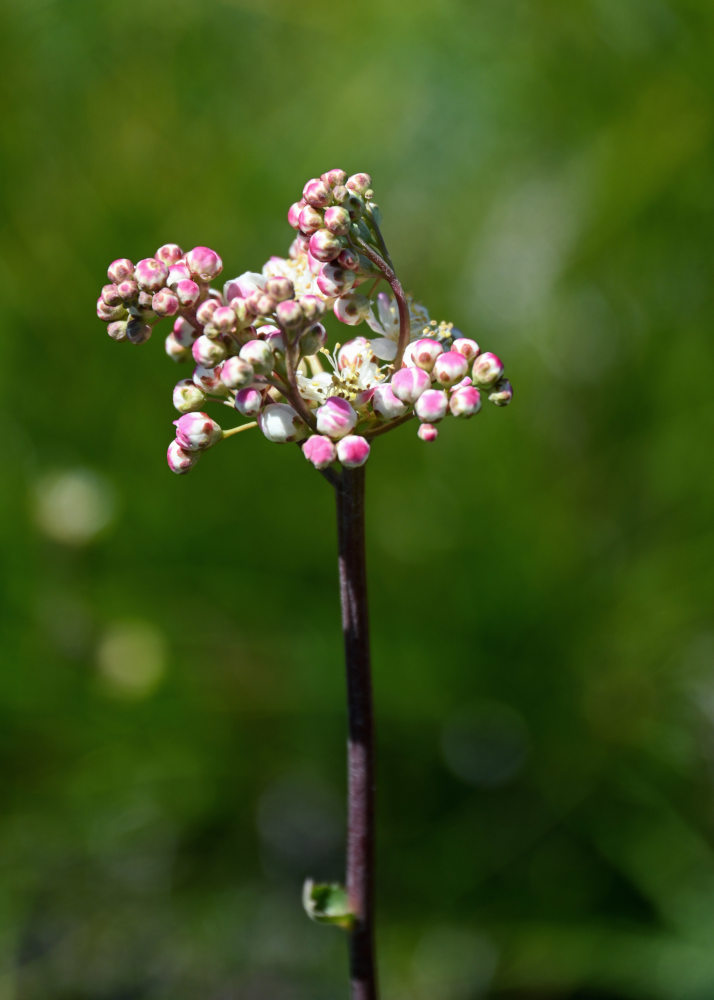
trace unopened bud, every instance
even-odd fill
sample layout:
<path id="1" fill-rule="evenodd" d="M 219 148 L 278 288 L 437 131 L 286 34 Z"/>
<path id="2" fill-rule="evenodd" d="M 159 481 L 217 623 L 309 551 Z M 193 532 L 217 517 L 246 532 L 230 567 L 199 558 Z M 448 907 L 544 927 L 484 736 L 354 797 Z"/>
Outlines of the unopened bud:
<path id="1" fill-rule="evenodd" d="M 325 308 L 325 304 L 323 300 L 313 295 L 306 295 L 299 298 L 299 303 L 306 322 L 313 322 L 318 319 L 324 314 Z"/>
<path id="2" fill-rule="evenodd" d="M 291 227 L 295 229 L 299 229 L 299 215 L 301 210 L 304 205 L 299 202 L 291 204 L 287 214 L 287 219 Z"/>
<path id="3" fill-rule="evenodd" d="M 121 295 L 118 292 L 117 284 L 112 283 L 103 286 L 100 297 L 107 306 L 112 307 L 121 304 L 123 300 Z"/>
<path id="4" fill-rule="evenodd" d="M 334 439 L 340 438 L 350 433 L 357 423 L 358 415 L 348 401 L 334 396 L 328 398 L 324 404 L 319 407 L 316 412 L 317 431 Z"/>
<path id="5" fill-rule="evenodd" d="M 183 259 L 170 266 L 166 285 L 174 290 L 179 281 L 192 280 L 192 276 L 187 264 Z"/>
<path id="6" fill-rule="evenodd" d="M 130 303 L 138 298 L 138 284 L 132 279 L 125 279 L 116 286 L 118 294 L 124 303 Z"/>
<path id="7" fill-rule="evenodd" d="M 449 351 L 442 354 L 436 359 L 433 369 L 433 374 L 436 380 L 442 385 L 448 387 L 453 385 L 461 380 L 466 374 L 468 370 L 468 363 L 465 357 L 457 351 Z"/>
<path id="8" fill-rule="evenodd" d="M 181 259 L 183 255 L 182 249 L 176 244 L 165 244 L 158 249 L 155 254 L 155 258 L 170 267 Z"/>
<path id="9" fill-rule="evenodd" d="M 211 324 L 215 329 L 221 333 L 228 333 L 235 329 L 236 321 L 236 316 L 234 311 L 230 306 L 219 306 L 213 312 L 211 319 Z"/>
<path id="10" fill-rule="evenodd" d="M 333 260 L 338 257 L 345 245 L 343 238 L 335 235 L 327 229 L 319 229 L 310 237 L 309 249 L 311 254 L 318 260 L 322 262 L 328 262 Z"/>
<path id="11" fill-rule="evenodd" d="M 199 365 L 207 367 L 213 367 L 226 358 L 227 354 L 227 350 L 225 344 L 220 340 L 210 338 L 204 334 L 198 337 L 193 344 L 191 349 L 194 360 Z"/>
<path id="12" fill-rule="evenodd" d="M 173 327 L 173 333 L 177 341 L 183 346 L 190 347 L 196 337 L 197 333 L 196 329 L 183 317 L 179 316 L 174 322 Z"/>
<path id="13" fill-rule="evenodd" d="M 369 299 L 361 293 L 353 293 L 336 300 L 333 307 L 333 311 L 338 320 L 348 325 L 357 325 L 365 319 L 369 313 Z"/>
<path id="14" fill-rule="evenodd" d="M 255 376 L 255 372 L 253 367 L 249 362 L 242 358 L 237 356 L 232 356 L 225 361 L 221 368 L 221 379 L 225 386 L 230 389 L 241 389 L 249 386 Z"/>
<path id="15" fill-rule="evenodd" d="M 456 351 L 464 356 L 469 362 L 474 360 L 480 354 L 480 348 L 476 341 L 468 338 L 458 338 L 453 341 L 452 350 Z"/>
<path id="16" fill-rule="evenodd" d="M 274 277 L 267 280 L 265 290 L 267 294 L 276 302 L 280 302 L 294 297 L 294 287 L 292 281 L 285 277 Z"/>
<path id="17" fill-rule="evenodd" d="M 420 368 L 428 372 L 432 371 L 437 358 L 444 353 L 444 349 L 438 341 L 427 338 L 423 338 L 418 340 L 411 345 L 410 356 L 410 362 Z"/>
<path id="18" fill-rule="evenodd" d="M 260 429 L 268 440 L 277 443 L 291 442 L 301 440 L 307 432 L 307 428 L 293 408 L 287 404 L 281 403 L 274 403 L 266 406 L 260 414 L 258 420 Z"/>
<path id="19" fill-rule="evenodd" d="M 100 297 L 97 301 L 96 311 L 98 318 L 105 322 L 111 322 L 122 318 L 126 316 L 126 311 L 125 307 L 122 303 L 112 306 L 107 305 L 105 301 Z"/>
<path id="20" fill-rule="evenodd" d="M 503 375 L 504 367 L 500 359 L 493 353 L 487 352 L 476 358 L 473 365 L 472 374 L 473 379 L 476 384 L 485 387 L 489 387 L 495 384 Z"/>
<path id="21" fill-rule="evenodd" d="M 218 299 L 210 298 L 203 301 L 199 306 L 196 312 L 196 317 L 199 323 L 203 326 L 212 323 L 213 314 L 220 306 Z"/>
<path id="22" fill-rule="evenodd" d="M 479 412 L 481 405 L 481 400 L 479 391 L 473 385 L 461 385 L 453 390 L 449 399 L 449 409 L 453 416 L 467 418 Z"/>
<path id="23" fill-rule="evenodd" d="M 222 270 L 223 265 L 220 256 L 208 247 L 196 247 L 187 253 L 185 259 L 192 276 L 197 277 L 203 281 L 209 281 L 216 277 Z"/>
<path id="24" fill-rule="evenodd" d="M 191 353 L 188 347 L 183 345 L 172 332 L 165 339 L 164 343 L 166 355 L 177 363 L 188 361 L 191 357 Z"/>
<path id="25" fill-rule="evenodd" d="M 420 421 L 428 423 L 437 423 L 445 416 L 447 409 L 448 401 L 446 392 L 442 390 L 432 389 L 426 389 L 417 400 L 415 404 L 415 411 L 417 416 Z"/>
<path id="26" fill-rule="evenodd" d="M 319 350 L 325 346 L 327 339 L 327 332 L 325 327 L 321 323 L 317 323 L 307 329 L 300 339 L 299 345 L 301 354 L 305 356 L 315 355 Z"/>
<path id="27" fill-rule="evenodd" d="M 370 453 L 370 446 L 368 442 L 364 437 L 357 435 L 350 435 L 343 438 L 336 445 L 337 457 L 341 464 L 347 468 L 355 468 L 364 465 Z"/>
<path id="28" fill-rule="evenodd" d="M 196 463 L 200 457 L 200 452 L 192 452 L 184 450 L 177 440 L 173 440 L 168 447 L 167 456 L 167 460 L 170 470 L 176 474 L 186 474 Z"/>
<path id="29" fill-rule="evenodd" d="M 347 180 L 345 186 L 351 191 L 360 195 L 372 187 L 372 180 L 369 174 L 365 173 L 357 173 L 350 176 Z"/>
<path id="30" fill-rule="evenodd" d="M 315 468 L 320 470 L 325 468 L 335 460 L 336 456 L 336 449 L 334 444 L 329 437 L 317 434 L 312 434 L 301 447 L 305 458 L 313 464 Z"/>
<path id="31" fill-rule="evenodd" d="M 433 442 L 438 436 L 438 429 L 429 423 L 421 423 L 417 431 L 417 435 L 423 442 Z"/>
<path id="32" fill-rule="evenodd" d="M 273 353 L 285 354 L 285 341 L 283 332 L 279 327 L 272 325 L 264 325 L 257 328 L 256 332 L 257 338 L 263 340 L 270 348 Z"/>
<path id="33" fill-rule="evenodd" d="M 120 342 L 127 339 L 127 320 L 109 322 L 107 332 L 111 339 Z"/>
<path id="34" fill-rule="evenodd" d="M 253 416 L 259 413 L 263 405 L 263 401 L 261 393 L 256 388 L 248 387 L 237 391 L 234 402 L 235 409 L 244 416 Z"/>
<path id="35" fill-rule="evenodd" d="M 317 209 L 325 207 L 330 202 L 330 191 L 327 185 L 322 179 L 311 179 L 305 185 L 303 191 L 303 196 L 307 204 Z"/>
<path id="36" fill-rule="evenodd" d="M 339 185 L 344 185 L 347 178 L 347 175 L 345 171 L 337 168 L 334 168 L 322 174 L 321 177 L 324 183 L 333 188 Z"/>
<path id="37" fill-rule="evenodd" d="M 154 294 L 152 298 L 152 309 L 159 317 L 167 317 L 175 315 L 178 311 L 180 306 L 179 300 L 176 294 L 167 288 L 163 288 Z"/>
<path id="38" fill-rule="evenodd" d="M 355 278 L 354 272 L 346 270 L 332 263 L 328 263 L 323 265 L 317 277 L 316 282 L 321 292 L 328 298 L 334 298 L 347 291 L 353 286 Z"/>
<path id="39" fill-rule="evenodd" d="M 279 303 L 276 307 L 275 314 L 277 319 L 281 326 L 286 329 L 292 329 L 302 324 L 304 320 L 304 314 L 300 304 L 295 300 L 287 300 Z"/>
<path id="40" fill-rule="evenodd" d="M 181 448 L 190 452 L 201 451 L 210 447 L 223 437 L 222 428 L 204 412 L 199 411 L 185 414 L 173 423 L 177 427 L 176 439 Z"/>
<path id="41" fill-rule="evenodd" d="M 127 322 L 126 333 L 126 337 L 131 343 L 136 345 L 144 343 L 151 337 L 152 327 L 139 318 L 133 317 Z"/>
<path id="42" fill-rule="evenodd" d="M 399 370 L 392 377 L 390 384 L 395 395 L 406 404 L 414 404 L 424 391 L 428 389 L 431 383 L 430 375 L 421 368 L 413 367 L 407 367 Z"/>
<path id="43" fill-rule="evenodd" d="M 113 261 L 108 267 L 107 274 L 110 282 L 117 284 L 127 279 L 133 278 L 134 274 L 134 266 L 131 260 L 125 258 L 121 258 Z"/>
<path id="44" fill-rule="evenodd" d="M 174 388 L 173 393 L 173 406 L 181 413 L 186 413 L 200 409 L 206 400 L 206 396 L 204 392 L 196 386 L 192 379 L 187 378 L 179 381 Z"/>
<path id="45" fill-rule="evenodd" d="M 510 381 L 501 377 L 494 387 L 493 391 L 489 392 L 488 400 L 497 406 L 503 407 L 507 405 L 511 402 L 513 395 L 513 390 Z"/>
<path id="46" fill-rule="evenodd" d="M 169 270 L 166 264 L 152 257 L 141 260 L 137 263 L 134 274 L 135 278 L 140 289 L 152 293 L 157 291 L 165 285 L 168 277 Z"/>
<path id="47" fill-rule="evenodd" d="M 355 271 L 360 268 L 360 257 L 355 251 L 350 248 L 344 248 L 341 252 L 335 262 L 339 266 L 348 270 Z"/>
<path id="48" fill-rule="evenodd" d="M 239 354 L 240 358 L 249 363 L 253 368 L 256 373 L 266 375 L 272 371 L 274 364 L 274 356 L 270 347 L 265 341 L 256 339 L 248 342 L 241 347 Z"/>
<path id="49" fill-rule="evenodd" d="M 301 233 L 310 236 L 319 230 L 323 224 L 323 219 L 322 214 L 310 205 L 306 205 L 300 212 L 299 217 L 299 229 Z"/>
<path id="50" fill-rule="evenodd" d="M 219 365 L 213 368 L 200 365 L 196 366 L 193 372 L 192 378 L 195 384 L 207 394 L 220 395 L 225 394 L 225 388 L 221 380 L 221 375 L 222 365 Z"/>
<path id="51" fill-rule="evenodd" d="M 345 235 L 349 232 L 350 224 L 350 217 L 348 211 L 344 208 L 340 206 L 329 206 L 324 213 L 324 226 L 331 232 L 336 235 Z"/>
<path id="52" fill-rule="evenodd" d="M 199 285 L 191 279 L 184 279 L 175 283 L 174 287 L 175 293 L 181 306 L 185 308 L 192 308 L 199 300 L 201 292 Z"/>
<path id="53" fill-rule="evenodd" d="M 397 397 L 389 384 L 382 384 L 375 387 L 371 400 L 373 409 L 376 414 L 383 419 L 394 419 L 403 416 L 406 412 L 407 408 L 406 404 Z"/>

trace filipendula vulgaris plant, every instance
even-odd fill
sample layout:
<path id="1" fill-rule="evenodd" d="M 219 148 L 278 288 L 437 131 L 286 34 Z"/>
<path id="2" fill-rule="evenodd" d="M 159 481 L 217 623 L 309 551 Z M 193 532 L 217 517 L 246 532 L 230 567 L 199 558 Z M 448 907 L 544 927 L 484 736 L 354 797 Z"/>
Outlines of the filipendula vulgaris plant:
<path id="1" fill-rule="evenodd" d="M 351 1000 L 377 1000 L 374 923 L 374 743 L 365 558 L 364 494 L 365 468 L 374 438 L 412 421 L 422 442 L 434 442 L 443 419 L 467 419 L 479 413 L 484 399 L 501 408 L 511 401 L 512 391 L 501 360 L 447 322 L 431 320 L 426 308 L 403 291 L 380 229 L 380 216 L 369 175 L 334 169 L 308 181 L 286 216 L 297 234 L 286 257 L 272 256 L 258 272 L 247 271 L 216 289 L 211 284 L 223 271 L 218 253 L 201 245 L 186 252 L 170 243 L 135 264 L 123 257 L 112 262 L 96 308 L 112 339 L 142 345 L 162 319 L 173 325 L 165 340 L 166 353 L 177 363 L 188 364 L 190 374 L 176 383 L 173 392 L 176 434 L 168 449 L 168 466 L 176 474 L 187 474 L 210 447 L 254 427 L 271 443 L 297 442 L 305 457 L 334 487 L 337 509 L 339 572 L 348 696 L 348 823 L 345 885 L 305 883 L 304 902 L 309 915 L 318 921 L 337 924 L 349 933 Z M 361 326 L 364 332 L 330 348 L 324 320 L 329 309 L 344 326 Z M 226 429 L 205 410 L 214 403 L 227 408 L 239 422 Z"/>

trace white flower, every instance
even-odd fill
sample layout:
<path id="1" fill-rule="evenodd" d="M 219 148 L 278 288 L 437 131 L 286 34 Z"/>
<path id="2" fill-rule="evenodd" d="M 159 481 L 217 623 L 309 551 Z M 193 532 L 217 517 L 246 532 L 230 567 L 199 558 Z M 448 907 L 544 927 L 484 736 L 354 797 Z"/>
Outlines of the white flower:
<path id="1" fill-rule="evenodd" d="M 326 351 L 321 351 L 320 355 L 329 363 L 331 370 L 316 373 L 310 376 L 298 371 L 297 378 L 299 392 L 306 401 L 321 404 L 332 395 L 349 401 L 359 407 L 362 401 L 361 396 L 386 380 L 387 373 L 384 367 L 379 365 L 374 355 L 371 342 L 363 337 L 357 337 L 347 342 L 337 351 L 336 355 L 331 355 Z"/>
<path id="2" fill-rule="evenodd" d="M 366 318 L 367 325 L 379 336 L 371 340 L 373 354 L 380 360 L 393 361 L 396 356 L 399 337 L 399 313 L 396 299 L 381 291 L 376 297 L 376 316 L 372 309 Z M 430 323 L 430 318 L 426 308 L 413 300 L 410 294 L 406 298 L 410 316 L 410 341 L 426 335 L 424 331 Z"/>

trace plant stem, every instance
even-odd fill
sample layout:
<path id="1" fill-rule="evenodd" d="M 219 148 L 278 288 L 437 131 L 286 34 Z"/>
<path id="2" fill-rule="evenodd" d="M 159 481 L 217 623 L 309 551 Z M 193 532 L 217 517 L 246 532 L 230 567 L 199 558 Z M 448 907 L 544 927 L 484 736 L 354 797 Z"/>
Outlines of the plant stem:
<path id="1" fill-rule="evenodd" d="M 368 623 L 365 546 L 364 488 L 365 470 L 343 468 L 334 484 L 337 504 L 339 572 L 347 682 L 348 714 L 348 813 L 346 886 L 354 921 L 349 937 L 351 1000 L 377 1000 L 377 984 L 374 933 L 374 861 L 375 849 L 374 796 L 375 788 L 374 765 L 374 733 Z"/>
<path id="2" fill-rule="evenodd" d="M 356 239 L 357 244 L 362 253 L 378 268 L 391 287 L 397 303 L 400 329 L 396 356 L 392 364 L 395 371 L 400 367 L 403 355 L 410 338 L 410 329 L 411 323 L 408 305 L 403 289 L 396 274 L 390 265 L 371 247 L 364 240 Z"/>

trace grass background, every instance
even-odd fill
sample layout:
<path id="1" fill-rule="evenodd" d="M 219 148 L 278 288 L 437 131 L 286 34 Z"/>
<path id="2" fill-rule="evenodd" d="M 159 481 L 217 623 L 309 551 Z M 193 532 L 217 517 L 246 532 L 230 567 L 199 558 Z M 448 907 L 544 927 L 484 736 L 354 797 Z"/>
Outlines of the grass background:
<path id="1" fill-rule="evenodd" d="M 348 4 L 278 0 L 31 1 L 2 5 L 2 309 L 0 538 L 4 570 L 0 584 L 0 1000 L 328 1000 L 345 994 L 344 940 L 306 921 L 299 903 L 303 877 L 340 877 L 343 850 L 344 708 L 332 496 L 297 453 L 247 434 L 218 449 L 181 480 L 165 469 L 176 372 L 157 338 L 141 349 L 111 343 L 93 312 L 109 259 L 146 256 L 164 241 L 215 246 L 230 277 L 288 249 L 285 212 L 307 178 L 335 166 L 372 173 L 389 247 L 403 281 L 430 309 L 505 358 L 517 394 L 511 408 L 445 427 L 436 445 L 423 446 L 409 427 L 379 440 L 368 466 L 369 555 L 379 746 L 379 909 L 382 976 L 387 1000 L 708 1000 L 714 993 L 714 630 L 712 626 L 712 291 L 714 8 L 703 0 L 418 0 Z"/>

